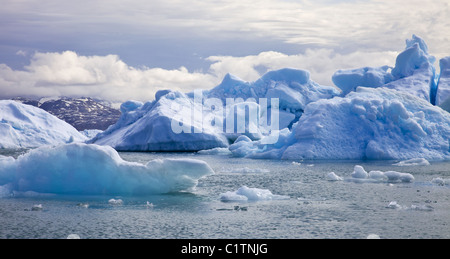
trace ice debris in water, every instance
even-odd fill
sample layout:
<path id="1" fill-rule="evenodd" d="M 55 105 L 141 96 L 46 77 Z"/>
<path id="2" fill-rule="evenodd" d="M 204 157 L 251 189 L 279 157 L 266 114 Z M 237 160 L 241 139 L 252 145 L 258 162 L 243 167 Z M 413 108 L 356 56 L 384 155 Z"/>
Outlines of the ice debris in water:
<path id="1" fill-rule="evenodd" d="M 376 234 L 369 234 L 367 237 L 367 239 L 380 239 L 380 236 Z"/>
<path id="2" fill-rule="evenodd" d="M 368 173 L 366 172 L 362 166 L 358 165 L 357 164 L 354 168 L 354 170 L 352 174 L 350 175 L 354 178 L 366 178 L 368 177 Z"/>
<path id="3" fill-rule="evenodd" d="M 429 161 L 423 158 L 415 158 L 411 159 L 402 161 L 399 162 L 394 164 L 396 166 L 425 166 L 430 165 Z"/>
<path id="4" fill-rule="evenodd" d="M 123 200 L 121 199 L 115 199 L 111 198 L 113 199 L 108 200 L 108 203 L 112 205 L 121 205 L 123 204 Z"/>
<path id="5" fill-rule="evenodd" d="M 450 185 L 450 179 L 446 179 L 439 177 L 435 178 L 434 177 L 431 181 L 431 183 L 441 186 Z"/>
<path id="6" fill-rule="evenodd" d="M 342 181 L 343 179 L 343 178 L 337 175 L 333 172 L 331 172 L 327 174 L 327 179 L 330 181 Z"/>
<path id="7" fill-rule="evenodd" d="M 276 200 L 283 200 L 290 199 L 290 197 L 289 196 L 279 195 L 274 194 L 270 191 L 266 189 L 252 188 L 246 187 L 248 186 L 243 186 L 238 189 L 239 190 L 234 191 L 230 191 L 225 193 L 220 194 L 220 199 L 223 201 L 253 201 Z"/>
<path id="8" fill-rule="evenodd" d="M 32 206 L 31 210 L 34 211 L 39 211 L 43 210 L 43 208 L 42 204 L 36 204 Z"/>
<path id="9" fill-rule="evenodd" d="M 67 239 L 81 239 L 79 235 L 77 234 L 69 234 L 67 237 Z"/>
<path id="10" fill-rule="evenodd" d="M 370 182 L 377 181 L 400 182 L 413 182 L 415 178 L 414 177 L 414 176 L 408 173 L 403 173 L 394 171 L 390 171 L 384 172 L 375 170 L 368 173 L 365 170 L 362 166 L 358 165 L 356 165 L 352 174 L 352 179 L 348 179 L 349 181 Z"/>
<path id="11" fill-rule="evenodd" d="M 420 211 L 433 211 L 434 209 L 433 207 L 427 204 L 422 204 L 418 205 L 412 204 L 410 207 L 401 205 L 399 204 L 395 201 L 391 201 L 386 207 L 386 208 L 395 209 L 411 210 Z"/>

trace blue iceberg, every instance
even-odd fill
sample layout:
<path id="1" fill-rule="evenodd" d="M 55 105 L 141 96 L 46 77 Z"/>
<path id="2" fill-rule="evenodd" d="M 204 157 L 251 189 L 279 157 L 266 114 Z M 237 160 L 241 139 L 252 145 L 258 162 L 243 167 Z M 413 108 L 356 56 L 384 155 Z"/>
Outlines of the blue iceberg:
<path id="1" fill-rule="evenodd" d="M 408 92 L 435 104 L 436 92 L 437 86 L 435 80 L 435 68 L 433 64 L 435 61 L 435 57 L 429 54 L 427 44 L 419 37 L 413 34 L 412 39 L 406 40 L 406 49 L 397 56 L 395 67 L 384 66 L 380 67 L 367 67 L 349 70 L 338 70 L 332 77 L 333 83 L 341 89 L 344 95 L 356 90 L 358 86 L 377 88 L 375 87 L 384 87 L 401 91 Z"/>
<path id="2" fill-rule="evenodd" d="M 35 149 L 15 159 L 11 157 L 0 157 L 0 194 L 16 192 L 29 192 L 61 194 L 90 195 L 141 195 L 188 191 L 192 190 L 197 184 L 198 180 L 203 177 L 214 173 L 207 163 L 192 159 L 159 159 L 150 161 L 146 164 L 137 163 L 124 161 L 112 147 L 89 144 L 74 143 L 52 147 L 44 147 Z"/>
<path id="3" fill-rule="evenodd" d="M 121 109 L 122 115 L 117 123 L 88 142 L 103 145 L 108 145 L 118 150 L 125 151 L 194 151 L 227 147 L 241 135 L 246 135 L 253 140 L 258 140 L 271 133 L 264 125 L 272 124 L 271 117 L 279 117 L 277 129 L 290 128 L 300 118 L 303 111 L 308 104 L 317 100 L 331 98 L 341 94 L 337 88 L 330 86 L 322 86 L 311 80 L 309 71 L 287 68 L 267 73 L 254 82 L 247 82 L 229 74 L 225 76 L 221 84 L 210 90 L 197 90 L 188 94 L 166 90 L 157 92 L 154 101 L 145 103 L 130 101 L 123 103 Z M 247 109 L 256 116 L 255 120 L 247 120 L 247 124 L 241 131 L 236 121 L 247 118 L 245 114 Z M 275 110 L 270 100 L 267 104 L 265 109 L 257 102 L 262 99 L 271 100 L 277 98 L 279 101 Z M 254 132 L 248 128 L 255 128 Z"/>
<path id="4" fill-rule="evenodd" d="M 322 100 L 309 104 L 299 121 L 293 126 L 293 130 L 281 134 L 279 141 L 273 145 L 263 145 L 260 141 L 246 142 L 241 142 L 231 145 L 230 149 L 235 156 L 256 158 L 295 159 L 388 159 L 404 160 L 415 158 L 424 158 L 428 160 L 450 160 L 450 114 L 426 101 L 421 98 L 405 92 L 384 88 L 370 88 L 358 87 L 356 92 L 352 92 L 344 97 L 336 97 L 332 99 Z"/>

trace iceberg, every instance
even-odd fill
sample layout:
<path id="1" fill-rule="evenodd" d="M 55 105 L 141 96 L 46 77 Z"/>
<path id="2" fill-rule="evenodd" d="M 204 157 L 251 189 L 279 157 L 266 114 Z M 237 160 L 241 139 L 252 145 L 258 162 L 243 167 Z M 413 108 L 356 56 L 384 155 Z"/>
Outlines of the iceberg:
<path id="1" fill-rule="evenodd" d="M 435 76 L 436 72 L 434 67 L 435 57 L 428 54 L 428 48 L 424 40 L 414 34 L 411 39 L 406 40 L 406 49 L 397 56 L 396 63 L 394 68 L 388 66 L 376 67 L 367 67 L 349 70 L 338 70 L 332 77 L 333 83 L 341 89 L 344 96 L 345 95 L 355 90 L 359 86 L 375 88 L 380 87 L 384 87 L 410 93 L 434 104 L 437 86 L 435 82 Z"/>
<path id="2" fill-rule="evenodd" d="M 9 157 L 3 157 L 0 162 L 0 189 L 5 197 L 6 188 L 10 192 L 26 192 L 31 191 L 41 193 L 87 195 L 141 195 L 188 191 L 192 190 L 197 184 L 198 180 L 203 177 L 214 173 L 206 162 L 192 159 L 159 159 L 150 161 L 146 164 L 137 163 L 124 161 L 114 149 L 110 147 L 91 144 L 74 143 L 51 147 L 47 146 L 32 150 L 16 159 Z"/>
<path id="3" fill-rule="evenodd" d="M 440 74 L 438 82 L 438 86 L 436 96 L 436 105 L 440 106 L 440 107 L 449 112 L 450 112 L 450 56 L 448 57 L 442 58 L 440 61 Z"/>
<path id="4" fill-rule="evenodd" d="M 230 151 L 236 156 L 255 158 L 293 159 L 351 159 L 359 160 L 363 159 L 376 160 L 406 160 L 419 157 L 430 161 L 450 159 L 450 113 L 443 110 L 420 98 L 405 92 L 384 88 L 372 88 L 358 87 L 356 91 L 350 93 L 344 97 L 338 97 L 320 100 L 309 104 L 298 122 L 294 125 L 292 130 L 280 134 L 279 141 L 273 145 L 263 145 L 260 141 L 240 142 L 230 146 Z"/>
<path id="5" fill-rule="evenodd" d="M 254 82 L 246 82 L 228 73 L 219 85 L 209 90 L 197 90 L 188 94 L 166 90 L 157 92 L 154 101 L 145 103 L 130 101 L 123 103 L 121 107 L 122 115 L 117 123 L 87 142 L 102 145 L 109 145 L 117 150 L 126 151 L 196 151 L 217 148 L 226 148 L 240 136 L 245 134 L 252 140 L 259 140 L 270 134 L 272 129 L 290 128 L 299 118 L 308 104 L 317 100 L 331 98 L 341 93 L 337 88 L 330 86 L 322 86 L 311 80 L 309 71 L 286 68 L 267 73 Z M 268 101 L 277 98 L 278 104 Z M 262 99 L 266 100 L 265 104 L 257 102 Z M 279 118 L 278 123 L 271 118 Z M 249 116 L 245 115 L 248 109 Z"/>
<path id="6" fill-rule="evenodd" d="M 122 115 L 118 122 L 88 142 L 103 145 L 108 145 L 120 151 L 195 151 L 215 148 L 228 147 L 228 141 L 224 135 L 217 132 L 213 126 L 203 125 L 201 116 L 192 116 L 192 113 L 202 114 L 202 105 L 195 102 L 185 94 L 178 92 L 166 92 L 164 96 L 159 96 L 160 92 L 157 92 L 159 99 L 154 101 L 136 105 L 136 102 L 126 102 L 121 106 Z M 179 132 L 174 132 L 174 128 L 181 129 Z"/>
<path id="7" fill-rule="evenodd" d="M 242 186 L 242 187 L 235 191 L 231 191 L 224 193 L 223 192 L 220 196 L 221 201 L 256 201 L 279 200 L 283 200 L 290 199 L 290 197 L 289 196 L 279 195 L 273 194 L 270 190 L 264 189 L 254 188 L 250 188 L 246 186 Z"/>
<path id="8" fill-rule="evenodd" d="M 0 148 L 5 149 L 34 148 L 44 145 L 57 145 L 72 142 L 82 142 L 88 139 L 86 136 L 77 131 L 74 127 L 43 110 L 39 108 L 10 100 L 0 100 Z"/>

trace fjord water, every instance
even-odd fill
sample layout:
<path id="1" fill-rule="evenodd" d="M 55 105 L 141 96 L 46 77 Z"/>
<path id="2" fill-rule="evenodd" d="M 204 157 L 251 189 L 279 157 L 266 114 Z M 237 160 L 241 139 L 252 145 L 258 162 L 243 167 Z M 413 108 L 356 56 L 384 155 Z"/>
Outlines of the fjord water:
<path id="1" fill-rule="evenodd" d="M 145 163 L 156 158 L 193 158 L 205 161 L 214 169 L 215 173 L 200 180 L 195 191 L 133 197 L 57 195 L 29 193 L 14 197 L 0 198 L 0 238 L 66 238 L 73 233 L 83 239 L 100 238 L 247 238 L 255 239 L 275 238 L 366 238 L 372 234 L 385 238 L 450 238 L 450 188 L 448 184 L 437 184 L 431 181 L 436 178 L 450 179 L 450 162 L 432 162 L 427 166 L 394 166 L 395 161 L 287 161 L 234 158 L 227 155 L 202 155 L 195 153 L 127 153 L 119 153 L 124 160 Z M 362 165 L 366 170 L 395 171 L 413 174 L 414 182 L 361 182 L 349 181 L 355 165 Z M 288 199 L 251 201 L 221 201 L 221 194 L 237 190 L 243 186 L 267 190 L 276 195 L 288 196 Z M 345 181 L 329 181 L 326 175 L 331 172 L 343 177 Z M 122 200 L 122 203 L 111 204 L 110 199 Z M 43 207 L 35 210 L 32 206 L 39 205 Z"/>

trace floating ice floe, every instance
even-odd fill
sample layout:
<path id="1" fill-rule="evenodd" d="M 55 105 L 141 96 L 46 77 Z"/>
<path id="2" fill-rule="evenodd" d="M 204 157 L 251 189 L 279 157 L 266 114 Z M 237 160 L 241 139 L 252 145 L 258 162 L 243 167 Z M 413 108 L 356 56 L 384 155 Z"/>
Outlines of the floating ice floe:
<path id="1" fill-rule="evenodd" d="M 439 177 L 435 178 L 434 177 L 431 181 L 431 183 L 441 186 L 446 186 L 450 185 L 450 179 L 446 179 Z"/>
<path id="2" fill-rule="evenodd" d="M 34 211 L 39 211 L 43 210 L 43 208 L 42 204 L 36 204 L 32 206 L 31 210 Z"/>
<path id="3" fill-rule="evenodd" d="M 116 199 L 112 198 L 108 200 L 108 203 L 112 205 L 121 205 L 123 204 L 123 200 L 121 199 Z"/>
<path id="4" fill-rule="evenodd" d="M 412 159 L 401 161 L 397 163 L 396 163 L 392 165 L 399 166 L 425 166 L 430 165 L 429 161 L 423 158 L 412 158 Z"/>
<path id="5" fill-rule="evenodd" d="M 427 204 L 423 204 L 419 205 L 412 204 L 410 207 L 398 204 L 396 201 L 391 201 L 386 207 L 386 208 L 393 209 L 407 210 L 424 211 L 433 211 L 434 209 L 433 207 Z"/>
<path id="6" fill-rule="evenodd" d="M 412 174 L 393 171 L 388 171 L 384 172 L 376 170 L 371 170 L 373 171 L 367 172 L 361 165 L 356 165 L 352 173 L 350 178 L 344 178 L 337 175 L 333 172 L 327 173 L 327 179 L 331 181 L 339 181 L 343 180 L 351 182 L 358 182 L 362 183 L 367 182 L 367 183 L 374 182 L 374 183 L 379 182 L 388 182 L 392 183 L 401 182 L 406 183 L 413 182 L 415 178 Z"/>
<path id="7" fill-rule="evenodd" d="M 220 199 L 223 201 L 256 201 L 279 200 L 286 200 L 291 198 L 289 196 L 279 195 L 274 194 L 270 191 L 266 189 L 252 188 L 250 188 L 246 186 L 241 186 L 238 190 L 234 191 L 230 191 L 225 193 L 220 194 Z"/>
<path id="8" fill-rule="evenodd" d="M 333 172 L 331 172 L 327 174 L 327 179 L 330 181 L 342 181 L 343 179 L 343 178 L 337 175 Z"/>
<path id="9" fill-rule="evenodd" d="M 32 150 L 16 159 L 8 157 L 0 159 L 0 185 L 3 193 L 8 192 L 24 192 L 31 191 L 41 193 L 66 194 L 101 194 L 124 195 L 137 195 L 187 191 L 192 190 L 197 184 L 200 178 L 214 173 L 206 162 L 192 159 L 159 159 L 150 161 L 146 164 L 124 161 L 112 147 L 76 143 L 50 147 L 43 147 Z"/>
<path id="10" fill-rule="evenodd" d="M 79 235 L 77 234 L 69 234 L 67 237 L 67 239 L 81 239 Z"/>

